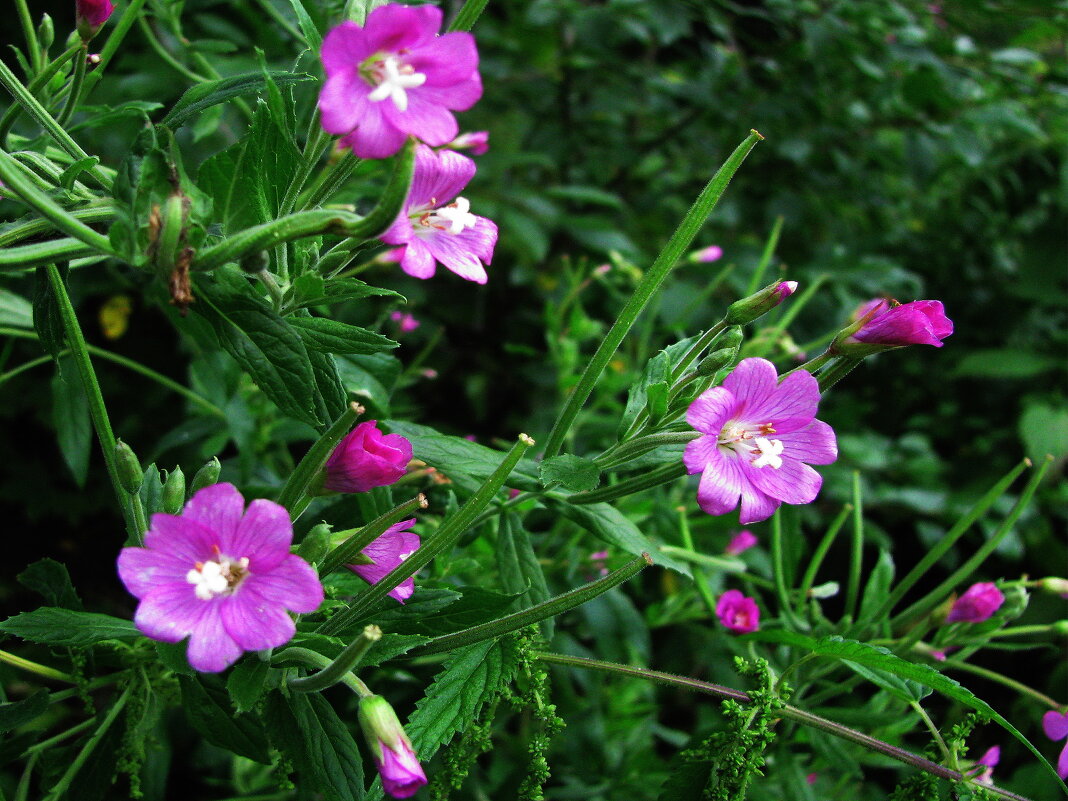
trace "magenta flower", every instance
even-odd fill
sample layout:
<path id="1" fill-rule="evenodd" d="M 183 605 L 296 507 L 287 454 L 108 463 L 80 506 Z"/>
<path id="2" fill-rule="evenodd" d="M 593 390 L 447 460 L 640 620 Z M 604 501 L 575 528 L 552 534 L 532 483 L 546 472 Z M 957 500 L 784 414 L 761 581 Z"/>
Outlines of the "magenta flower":
<path id="1" fill-rule="evenodd" d="M 689 256 L 689 260 L 694 262 L 707 263 L 718 261 L 723 256 L 724 250 L 719 246 L 715 245 L 711 245 L 693 252 Z"/>
<path id="2" fill-rule="evenodd" d="M 415 794 L 427 781 L 425 774 L 406 734 L 390 704 L 382 696 L 372 695 L 361 698 L 358 710 L 358 718 L 382 780 L 383 789 L 395 798 L 407 798 Z"/>
<path id="3" fill-rule="evenodd" d="M 482 95 L 475 41 L 469 33 L 456 32 L 438 35 L 442 20 L 441 9 L 428 5 L 413 7 L 390 4 L 372 10 L 363 28 L 348 20 L 329 31 L 320 50 L 326 78 L 318 99 L 323 128 L 329 133 L 343 135 L 340 145 L 351 148 L 360 158 L 383 158 L 398 152 L 410 134 L 433 146 L 444 145 L 458 135 L 458 126 L 452 112 L 469 109 Z"/>
<path id="4" fill-rule="evenodd" d="M 472 155 L 482 155 L 488 151 L 488 143 L 489 135 L 487 131 L 477 131 L 462 134 L 449 143 L 446 147 L 453 150 L 460 150 L 467 149 L 471 151 Z"/>
<path id="5" fill-rule="evenodd" d="M 398 327 L 399 334 L 405 334 L 415 330 L 421 325 L 420 321 L 415 318 L 411 313 L 396 311 L 390 313 L 390 318 Z"/>
<path id="6" fill-rule="evenodd" d="M 104 24 L 114 11 L 114 4 L 109 0 L 75 0 L 76 12 L 76 24 L 80 37 L 87 42 L 94 37 L 100 28 Z"/>
<path id="7" fill-rule="evenodd" d="M 969 772 L 977 783 L 988 785 L 993 785 L 993 770 L 998 764 L 1000 757 L 1000 747 L 996 745 L 990 748 L 977 760 L 973 769 Z"/>
<path id="8" fill-rule="evenodd" d="M 723 593 L 717 603 L 716 613 L 720 623 L 727 628 L 738 633 L 747 633 L 755 631 L 759 628 L 759 609 L 754 599 L 745 596 L 740 591 L 731 589 Z"/>
<path id="9" fill-rule="evenodd" d="M 854 342 L 893 347 L 921 344 L 943 347 L 942 340 L 953 333 L 953 323 L 946 317 L 942 302 L 933 300 L 922 300 L 901 304 L 896 301 L 881 298 L 869 301 L 858 308 L 853 316 L 853 320 L 860 320 L 870 314 L 871 318 L 841 344 L 847 346 Z"/>
<path id="10" fill-rule="evenodd" d="M 955 600 L 947 617 L 947 622 L 982 622 L 991 617 L 1004 603 L 1005 597 L 995 584 L 990 582 L 974 583 L 964 594 Z"/>
<path id="11" fill-rule="evenodd" d="M 1068 737 L 1068 715 L 1051 710 L 1045 713 L 1042 720 L 1043 729 L 1046 736 L 1055 742 Z M 1063 779 L 1068 780 L 1068 743 L 1067 741 L 1058 758 L 1057 769 L 1058 775 Z"/>
<path id="12" fill-rule="evenodd" d="M 370 584 L 375 584 L 414 553 L 420 546 L 420 537 L 408 529 L 417 522 L 414 518 L 397 523 L 390 527 L 363 550 L 362 555 L 370 562 L 347 565 L 350 569 Z M 402 604 L 414 594 L 414 577 L 410 577 L 387 594 Z"/>
<path id="13" fill-rule="evenodd" d="M 403 211 L 380 238 L 384 243 L 405 246 L 400 262 L 402 270 L 414 277 L 424 279 L 434 276 L 437 261 L 464 279 L 484 284 L 488 278 L 482 263 L 490 264 L 497 239 L 497 227 L 491 220 L 471 214 L 469 201 L 458 195 L 474 175 L 476 168 L 473 160 L 452 151 L 435 151 L 422 145 L 417 147 L 413 180 L 410 193 Z"/>
<path id="14" fill-rule="evenodd" d="M 757 544 L 758 540 L 749 530 L 742 530 L 735 535 L 729 542 L 723 552 L 729 555 L 737 555 L 742 553 Z"/>
<path id="15" fill-rule="evenodd" d="M 187 656 L 190 666 L 202 672 L 219 672 L 238 660 L 243 652 L 277 647 L 292 639 L 296 626 L 287 612 L 314 613 L 323 601 L 323 590 L 315 570 L 299 557 L 290 553 L 292 527 L 287 509 L 269 500 L 253 500 L 246 511 L 243 497 L 234 486 L 224 483 L 212 485 L 197 492 L 179 515 L 155 514 L 144 539 L 145 547 L 125 547 L 118 557 L 118 572 L 127 589 L 140 600 L 133 622 L 149 638 L 174 643 L 189 637 Z"/>
<path id="16" fill-rule="evenodd" d="M 767 519 L 781 503 L 800 504 L 810 503 L 818 493 L 823 479 L 809 464 L 829 464 L 837 458 L 836 436 L 830 426 L 814 418 L 820 397 L 816 379 L 806 371 L 795 371 L 778 383 L 775 367 L 765 359 L 750 358 L 742 360 L 721 386 L 710 388 L 695 399 L 687 411 L 687 421 L 703 435 L 687 444 L 683 459 L 689 474 L 702 473 L 698 491 L 698 504 L 708 514 L 719 515 L 732 511 L 741 502 L 740 521 L 743 525 Z"/>
<path id="17" fill-rule="evenodd" d="M 348 493 L 365 492 L 373 488 L 392 484 L 405 474 L 407 465 L 413 454 L 412 446 L 409 440 L 398 434 L 384 434 L 377 428 L 376 421 L 370 420 L 357 425 L 334 449 L 324 468 L 323 488 L 328 491 Z"/>

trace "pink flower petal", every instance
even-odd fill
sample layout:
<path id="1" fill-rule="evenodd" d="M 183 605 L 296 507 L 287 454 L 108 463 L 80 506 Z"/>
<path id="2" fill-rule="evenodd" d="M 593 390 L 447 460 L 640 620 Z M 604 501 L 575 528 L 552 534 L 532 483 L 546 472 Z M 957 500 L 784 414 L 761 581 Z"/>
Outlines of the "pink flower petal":
<path id="1" fill-rule="evenodd" d="M 248 581 L 254 583 L 256 593 L 266 601 L 283 606 L 290 611 L 300 614 L 308 614 L 316 611 L 323 602 L 324 592 L 315 569 L 297 555 L 290 555 L 262 576 L 251 575 Z"/>
<path id="2" fill-rule="evenodd" d="M 436 271 L 436 262 L 428 247 L 421 239 L 415 238 L 407 246 L 400 262 L 400 266 L 404 272 L 416 278 L 425 279 L 433 277 Z"/>
<path id="3" fill-rule="evenodd" d="M 434 207 L 445 205 L 454 199 L 467 185 L 475 174 L 477 167 L 473 160 L 453 151 L 443 151 L 437 152 L 424 145 L 419 145 L 416 149 L 413 179 L 409 197 L 406 205 L 410 207 L 428 205 L 433 201 Z"/>
<path id="4" fill-rule="evenodd" d="M 817 380 L 806 371 L 798 371 L 789 375 L 760 402 L 755 402 L 747 406 L 745 410 L 739 412 L 740 418 L 757 422 L 774 421 L 776 434 L 789 433 L 805 426 L 815 417 L 819 401 L 820 394 Z"/>
<path id="5" fill-rule="evenodd" d="M 741 469 L 752 485 L 763 494 L 789 504 L 806 504 L 815 499 L 822 484 L 822 477 L 813 468 L 790 457 L 784 452 L 781 467 L 776 469 L 769 466 L 758 468 L 742 462 Z"/>
<path id="6" fill-rule="evenodd" d="M 452 87 L 468 80 L 474 75 L 477 80 L 479 59 L 474 37 L 467 32 L 451 32 L 437 38 L 412 53 L 407 62 L 415 72 L 424 74 L 428 77 L 423 87 Z M 469 107 L 449 106 L 457 110 L 465 110 Z"/>
<path id="7" fill-rule="evenodd" d="M 749 420 L 751 410 L 761 410 L 776 390 L 778 378 L 774 365 L 765 359 L 755 358 L 742 359 L 721 385 L 731 392 L 737 403 L 735 419 Z"/>
<path id="8" fill-rule="evenodd" d="M 146 548 L 162 554 L 167 554 L 190 564 L 212 558 L 213 548 L 219 541 L 214 531 L 183 516 L 179 516 L 157 513 L 152 516 L 150 529 L 145 533 L 144 542 Z"/>
<path id="9" fill-rule="evenodd" d="M 718 443 L 717 434 L 700 436 L 686 445 L 683 456 L 683 461 L 689 474 L 693 474 L 703 472 L 707 464 L 718 456 Z"/>
<path id="10" fill-rule="evenodd" d="M 187 503 L 181 513 L 182 520 L 198 523 L 215 535 L 215 543 L 230 542 L 235 534 L 244 512 L 244 499 L 238 490 L 230 483 L 219 483 L 200 489 Z"/>
<path id="11" fill-rule="evenodd" d="M 424 90 L 420 87 L 407 92 L 408 101 L 407 110 L 400 111 L 393 102 L 385 101 L 377 104 L 388 123 L 400 131 L 417 136 L 420 140 L 434 146 L 443 145 L 455 138 L 459 131 L 458 124 L 452 112 L 434 96 L 434 90 Z M 453 153 L 453 151 L 442 151 L 442 153 Z"/>
<path id="12" fill-rule="evenodd" d="M 251 573 L 257 574 L 268 571 L 290 555 L 293 533 L 289 514 L 285 508 L 269 500 L 258 499 L 251 502 L 236 531 L 231 538 L 220 543 L 222 552 L 237 559 L 249 557 Z"/>
<path id="13" fill-rule="evenodd" d="M 433 6 L 423 6 L 413 7 L 396 4 L 386 4 L 376 8 L 368 15 L 364 29 L 370 52 L 381 52 L 394 53 L 403 49 L 410 49 L 422 46 L 433 40 L 441 26 L 442 18 L 441 10 Z"/>
<path id="14" fill-rule="evenodd" d="M 808 425 L 800 430 L 774 436 L 784 444 L 784 454 L 808 464 L 820 465 L 833 463 L 837 458 L 838 453 L 835 433 L 830 425 L 820 420 L 812 420 Z"/>
<path id="15" fill-rule="evenodd" d="M 321 113 L 321 123 L 324 130 L 332 134 L 347 134 L 354 130 L 371 112 L 372 103 L 367 99 L 369 86 L 355 73 L 346 72 L 329 77 L 324 84 L 317 104 Z"/>
<path id="16" fill-rule="evenodd" d="M 1052 710 L 1046 712 L 1042 719 L 1042 725 L 1046 736 L 1053 741 L 1057 741 L 1068 737 L 1068 713 L 1063 714 Z"/>
<path id="17" fill-rule="evenodd" d="M 118 560 L 118 569 L 120 577 L 129 592 L 136 597 L 141 598 L 162 584 L 175 583 L 184 583 L 192 562 L 172 554 L 140 547 L 128 547 L 121 550 Z"/>
<path id="18" fill-rule="evenodd" d="M 342 146 L 351 148 L 358 157 L 368 159 L 386 158 L 399 151 L 407 139 L 407 134 L 388 121 L 381 110 L 382 103 L 368 103 L 365 111 L 362 115 L 358 127 L 339 141 Z"/>
<path id="19" fill-rule="evenodd" d="M 173 643 L 180 641 L 197 629 L 204 615 L 212 611 L 212 602 L 196 598 L 194 586 L 184 581 L 158 585 L 142 597 L 135 614 L 134 622 L 137 628 L 152 639 Z"/>
<path id="20" fill-rule="evenodd" d="M 261 597 L 256 591 L 256 585 L 249 580 L 232 595 L 221 600 L 218 604 L 222 623 L 226 632 L 242 650 L 261 650 L 282 645 L 289 641 L 295 633 L 295 624 L 283 606 Z"/>
<path id="21" fill-rule="evenodd" d="M 739 405 L 733 393 L 725 387 L 712 387 L 700 394 L 690 405 L 686 414 L 686 420 L 695 429 L 703 433 L 717 437 L 723 427 L 734 415 Z"/>
<path id="22" fill-rule="evenodd" d="M 191 634 L 187 648 L 187 659 L 191 667 L 202 672 L 221 672 L 239 659 L 243 652 L 242 648 L 229 636 L 223 624 L 218 604 L 207 602 L 209 609 L 202 617 L 197 627 Z"/>
<path id="23" fill-rule="evenodd" d="M 321 53 L 324 70 L 328 78 L 340 75 L 356 76 L 359 64 L 371 55 L 373 51 L 369 47 L 362 29 L 353 21 L 345 21 L 330 30 L 324 38 Z"/>

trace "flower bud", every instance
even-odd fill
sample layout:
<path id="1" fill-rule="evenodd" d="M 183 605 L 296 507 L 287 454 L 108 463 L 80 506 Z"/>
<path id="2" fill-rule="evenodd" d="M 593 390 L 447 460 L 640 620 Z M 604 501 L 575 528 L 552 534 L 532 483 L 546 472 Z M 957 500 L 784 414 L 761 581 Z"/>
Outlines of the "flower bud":
<path id="1" fill-rule="evenodd" d="M 744 529 L 733 536 L 724 550 L 724 553 L 732 556 L 740 554 L 752 547 L 757 545 L 758 541 L 756 537 L 751 531 Z"/>
<path id="2" fill-rule="evenodd" d="M 1037 586 L 1043 590 L 1064 597 L 1068 597 L 1068 579 L 1055 577 L 1047 577 L 1037 581 Z"/>
<path id="3" fill-rule="evenodd" d="M 754 294 L 733 303 L 728 309 L 726 317 L 727 322 L 733 325 L 741 325 L 754 321 L 776 307 L 784 300 L 795 292 L 797 288 L 797 281 L 786 281 L 771 284 Z"/>
<path id="4" fill-rule="evenodd" d="M 840 586 L 838 582 L 832 581 L 812 587 L 808 593 L 810 598 L 819 599 L 825 599 L 835 597 L 840 591 Z"/>
<path id="5" fill-rule="evenodd" d="M 395 798 L 406 798 L 412 796 L 419 788 L 427 783 L 427 779 L 409 740 L 394 711 L 387 700 L 377 694 L 361 698 L 358 711 L 358 718 L 381 778 L 384 790 Z"/>
<path id="6" fill-rule="evenodd" d="M 939 301 L 921 300 L 902 304 L 893 299 L 877 298 L 863 304 L 852 314 L 853 323 L 838 333 L 829 349 L 834 353 L 861 357 L 893 348 L 916 344 L 926 344 L 942 348 L 942 340 L 953 333 L 953 323 L 945 316 L 943 304 Z"/>
<path id="7" fill-rule="evenodd" d="M 728 366 L 736 359 L 738 352 L 736 348 L 722 348 L 713 352 L 699 362 L 695 370 L 697 375 L 711 375 L 724 367 Z"/>
<path id="8" fill-rule="evenodd" d="M 373 488 L 392 484 L 405 474 L 407 465 L 413 454 L 411 442 L 399 434 L 383 434 L 372 419 L 357 425 L 336 447 L 325 465 L 322 478 L 322 486 L 326 491 L 351 493 L 368 491 Z"/>
<path id="9" fill-rule="evenodd" d="M 692 252 L 686 257 L 689 261 L 697 263 L 709 263 L 717 261 L 723 256 L 723 249 L 717 245 L 712 245 Z"/>
<path id="10" fill-rule="evenodd" d="M 983 582 L 974 584 L 954 602 L 946 618 L 946 622 L 970 622 L 975 623 L 987 620 L 1000 608 L 1005 601 L 1005 597 L 995 584 L 991 582 Z"/>
<path id="11" fill-rule="evenodd" d="M 325 557 L 332 545 L 331 526 L 325 522 L 316 525 L 305 535 L 297 550 L 297 555 L 310 563 L 315 564 Z"/>
<path id="12" fill-rule="evenodd" d="M 755 631 L 759 628 L 759 609 L 754 599 L 744 596 L 739 590 L 728 590 L 721 595 L 716 607 L 716 614 L 721 624 L 732 631 L 739 633 L 749 633 Z"/>
<path id="13" fill-rule="evenodd" d="M 180 467 L 176 466 L 174 470 L 168 474 L 162 490 L 162 511 L 169 514 L 178 514 L 181 510 L 185 503 L 185 497 L 186 483 L 184 474 Z"/>
<path id="14" fill-rule="evenodd" d="M 37 36 L 41 49 L 46 52 L 50 48 L 54 41 L 54 25 L 51 17 L 47 13 L 42 15 L 42 19 L 37 31 Z"/>
<path id="15" fill-rule="evenodd" d="M 131 495 L 137 494 L 143 482 L 144 475 L 138 459 L 131 448 L 121 440 L 116 440 L 115 453 L 117 471 L 119 482 L 123 489 Z"/>
<path id="16" fill-rule="evenodd" d="M 488 151 L 488 143 L 489 133 L 486 131 L 477 131 L 461 134 L 444 147 L 453 150 L 458 150 L 469 149 L 472 155 L 481 155 Z"/>
<path id="17" fill-rule="evenodd" d="M 212 457 L 194 476 L 190 490 L 190 496 L 194 495 L 200 490 L 207 486 L 217 483 L 221 472 L 221 465 L 217 457 Z"/>
<path id="18" fill-rule="evenodd" d="M 84 42 L 91 40 L 114 11 L 114 6 L 111 0 L 76 0 L 76 22 L 78 32 Z"/>

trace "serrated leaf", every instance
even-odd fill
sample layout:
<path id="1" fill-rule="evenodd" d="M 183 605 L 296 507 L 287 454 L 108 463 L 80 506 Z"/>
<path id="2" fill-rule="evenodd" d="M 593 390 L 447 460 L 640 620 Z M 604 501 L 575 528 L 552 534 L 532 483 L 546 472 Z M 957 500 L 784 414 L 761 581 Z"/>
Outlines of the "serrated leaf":
<path id="1" fill-rule="evenodd" d="M 595 535 L 605 542 L 635 556 L 648 553 L 655 564 L 671 569 L 688 576 L 692 574 L 688 564 L 663 553 L 658 546 L 651 540 L 628 518 L 608 503 L 601 503 L 576 505 L 551 501 L 553 507 L 566 517 Z"/>
<path id="2" fill-rule="evenodd" d="M 0 623 L 0 631 L 36 643 L 60 646 L 88 646 L 108 639 L 130 640 L 142 636 L 130 621 L 103 614 L 52 607 L 42 607 L 35 610 L 18 614 Z"/>
<path id="3" fill-rule="evenodd" d="M 386 622 L 394 620 L 391 628 L 405 633 L 438 636 L 462 630 L 502 616 L 515 602 L 516 595 L 501 593 L 472 586 L 463 587 L 463 595 L 446 606 L 417 615 L 413 614 L 406 603 L 403 609 L 394 610 L 394 615 L 376 613 L 373 620 Z"/>
<path id="4" fill-rule="evenodd" d="M 376 666 L 389 661 L 428 641 L 430 638 L 422 635 L 408 634 L 386 633 L 376 642 L 370 648 L 359 664 L 360 669 Z"/>
<path id="5" fill-rule="evenodd" d="M 933 691 L 914 681 L 900 678 L 890 673 L 861 665 L 849 660 L 842 660 L 845 665 L 869 681 L 886 690 L 898 698 L 907 702 L 919 702 Z"/>
<path id="6" fill-rule="evenodd" d="M 600 483 L 600 469 L 596 463 L 591 460 L 571 454 L 565 454 L 544 460 L 539 466 L 541 482 L 545 485 L 555 482 L 562 484 L 567 489 L 578 492 L 595 489 Z"/>
<path id="7" fill-rule="evenodd" d="M 312 19 L 306 10 L 301 0 L 290 0 L 290 3 L 296 15 L 300 30 L 307 42 L 309 49 L 316 53 L 320 51 L 322 43 L 322 38 Z"/>
<path id="8" fill-rule="evenodd" d="M 360 327 L 321 317 L 291 317 L 288 321 L 300 334 L 308 348 L 324 353 L 337 354 L 372 354 L 399 347 L 399 343 L 387 337 Z"/>
<path id="9" fill-rule="evenodd" d="M 361 756 L 349 731 L 330 705 L 320 694 L 294 694 L 287 698 L 278 692 L 272 692 L 267 697 L 265 713 L 273 743 L 293 762 L 301 788 L 320 793 L 328 801 L 359 801 L 364 798 L 364 782 Z"/>
<path id="10" fill-rule="evenodd" d="M 10 731 L 32 721 L 49 710 L 49 691 L 41 689 L 35 692 L 28 697 L 20 701 L 0 704 L 0 732 Z"/>
<path id="11" fill-rule="evenodd" d="M 463 732 L 468 725 L 476 720 L 483 704 L 497 693 L 514 675 L 517 663 L 512 647 L 497 640 L 489 640 L 457 650 L 447 660 L 443 669 L 435 678 L 406 725 L 406 731 L 418 756 L 424 761 L 429 760 L 438 749 L 449 742 L 454 734 Z"/>
<path id="12" fill-rule="evenodd" d="M 496 560 L 505 592 L 518 596 L 518 606 L 523 610 L 549 599 L 550 595 L 542 568 L 533 549 L 528 532 L 524 529 L 520 518 L 513 514 L 504 514 L 501 519 L 496 554 Z M 551 641 L 554 628 L 553 617 L 542 621 L 542 630 L 546 640 Z"/>
<path id="13" fill-rule="evenodd" d="M 325 421 L 332 421 L 336 419 L 344 412 L 347 402 L 347 394 L 339 373 L 334 356 L 312 350 L 308 352 L 309 364 L 315 379 L 315 391 L 316 415 Z"/>
<path id="14" fill-rule="evenodd" d="M 269 748 L 262 721 L 256 716 L 249 714 L 234 714 L 226 691 L 219 680 L 202 676 L 191 677 L 179 675 L 182 697 L 182 706 L 190 723 L 208 742 L 262 764 L 270 764 Z"/>
<path id="15" fill-rule="evenodd" d="M 266 679 L 270 668 L 269 663 L 260 659 L 254 655 L 250 655 L 238 663 L 227 677 L 226 688 L 234 707 L 239 714 L 252 710 L 264 692 Z"/>
<path id="16" fill-rule="evenodd" d="M 161 662 L 166 668 L 179 675 L 194 676 L 198 673 L 188 664 L 187 655 L 187 640 L 176 643 L 170 643 L 155 641 L 154 645 Z"/>
<path id="17" fill-rule="evenodd" d="M 252 72 L 198 84 L 185 92 L 159 124 L 172 128 L 180 127 L 189 119 L 205 109 L 242 95 L 255 94 L 262 92 L 266 85 L 266 77 L 260 72 Z M 294 73 L 285 71 L 272 71 L 269 76 L 279 85 L 288 85 L 313 80 L 311 75 Z"/>
<path id="18" fill-rule="evenodd" d="M 87 477 L 92 436 L 92 430 L 89 407 L 73 357 L 68 355 L 60 358 L 60 367 L 53 376 L 51 382 L 52 406 L 52 420 L 60 450 L 76 484 L 80 488 L 84 486 Z"/>
<path id="19" fill-rule="evenodd" d="M 294 308 L 314 306 L 360 299 L 373 296 L 383 296 L 404 299 L 402 295 L 393 291 L 369 285 L 354 278 L 332 280 L 325 286 L 321 276 L 313 273 L 306 273 L 295 280 L 293 290 L 295 295 Z"/>
<path id="20" fill-rule="evenodd" d="M 31 564 L 16 577 L 20 584 L 42 595 L 50 606 L 59 607 L 78 611 L 82 609 L 82 603 L 73 586 L 66 566 L 50 558 L 43 558 Z"/>

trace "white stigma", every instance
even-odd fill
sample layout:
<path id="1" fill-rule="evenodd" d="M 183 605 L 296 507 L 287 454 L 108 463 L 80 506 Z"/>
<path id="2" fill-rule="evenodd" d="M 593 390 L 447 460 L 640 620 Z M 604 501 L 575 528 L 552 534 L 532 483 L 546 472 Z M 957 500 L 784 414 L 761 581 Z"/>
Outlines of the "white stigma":
<path id="1" fill-rule="evenodd" d="M 752 452 L 758 456 L 752 461 L 753 466 L 759 468 L 767 466 L 777 469 L 781 467 L 783 462 L 781 455 L 784 449 L 784 446 L 781 440 L 770 440 L 764 437 L 757 437 L 754 441 L 755 447 Z"/>
<path id="2" fill-rule="evenodd" d="M 415 551 L 413 550 L 408 552 L 399 554 L 398 559 L 403 562 L 409 558 Z"/>
<path id="3" fill-rule="evenodd" d="M 247 574 L 249 561 L 247 557 L 236 560 L 220 555 L 218 561 L 197 562 L 196 567 L 187 572 L 186 581 L 194 586 L 196 596 L 203 600 L 210 600 L 219 595 L 230 594 Z"/>
<path id="4" fill-rule="evenodd" d="M 449 233 L 454 234 L 459 234 L 466 228 L 474 226 L 477 222 L 477 217 L 470 213 L 470 204 L 468 200 L 462 197 L 457 197 L 454 202 L 435 211 L 432 216 L 447 224 Z"/>
<path id="5" fill-rule="evenodd" d="M 374 76 L 379 82 L 375 88 L 367 97 L 373 102 L 378 102 L 390 98 L 398 110 L 402 112 L 406 111 L 408 107 L 408 99 L 406 90 L 423 85 L 428 78 L 425 74 L 415 72 L 410 65 L 401 65 L 396 56 L 387 56 L 375 64 Z"/>

